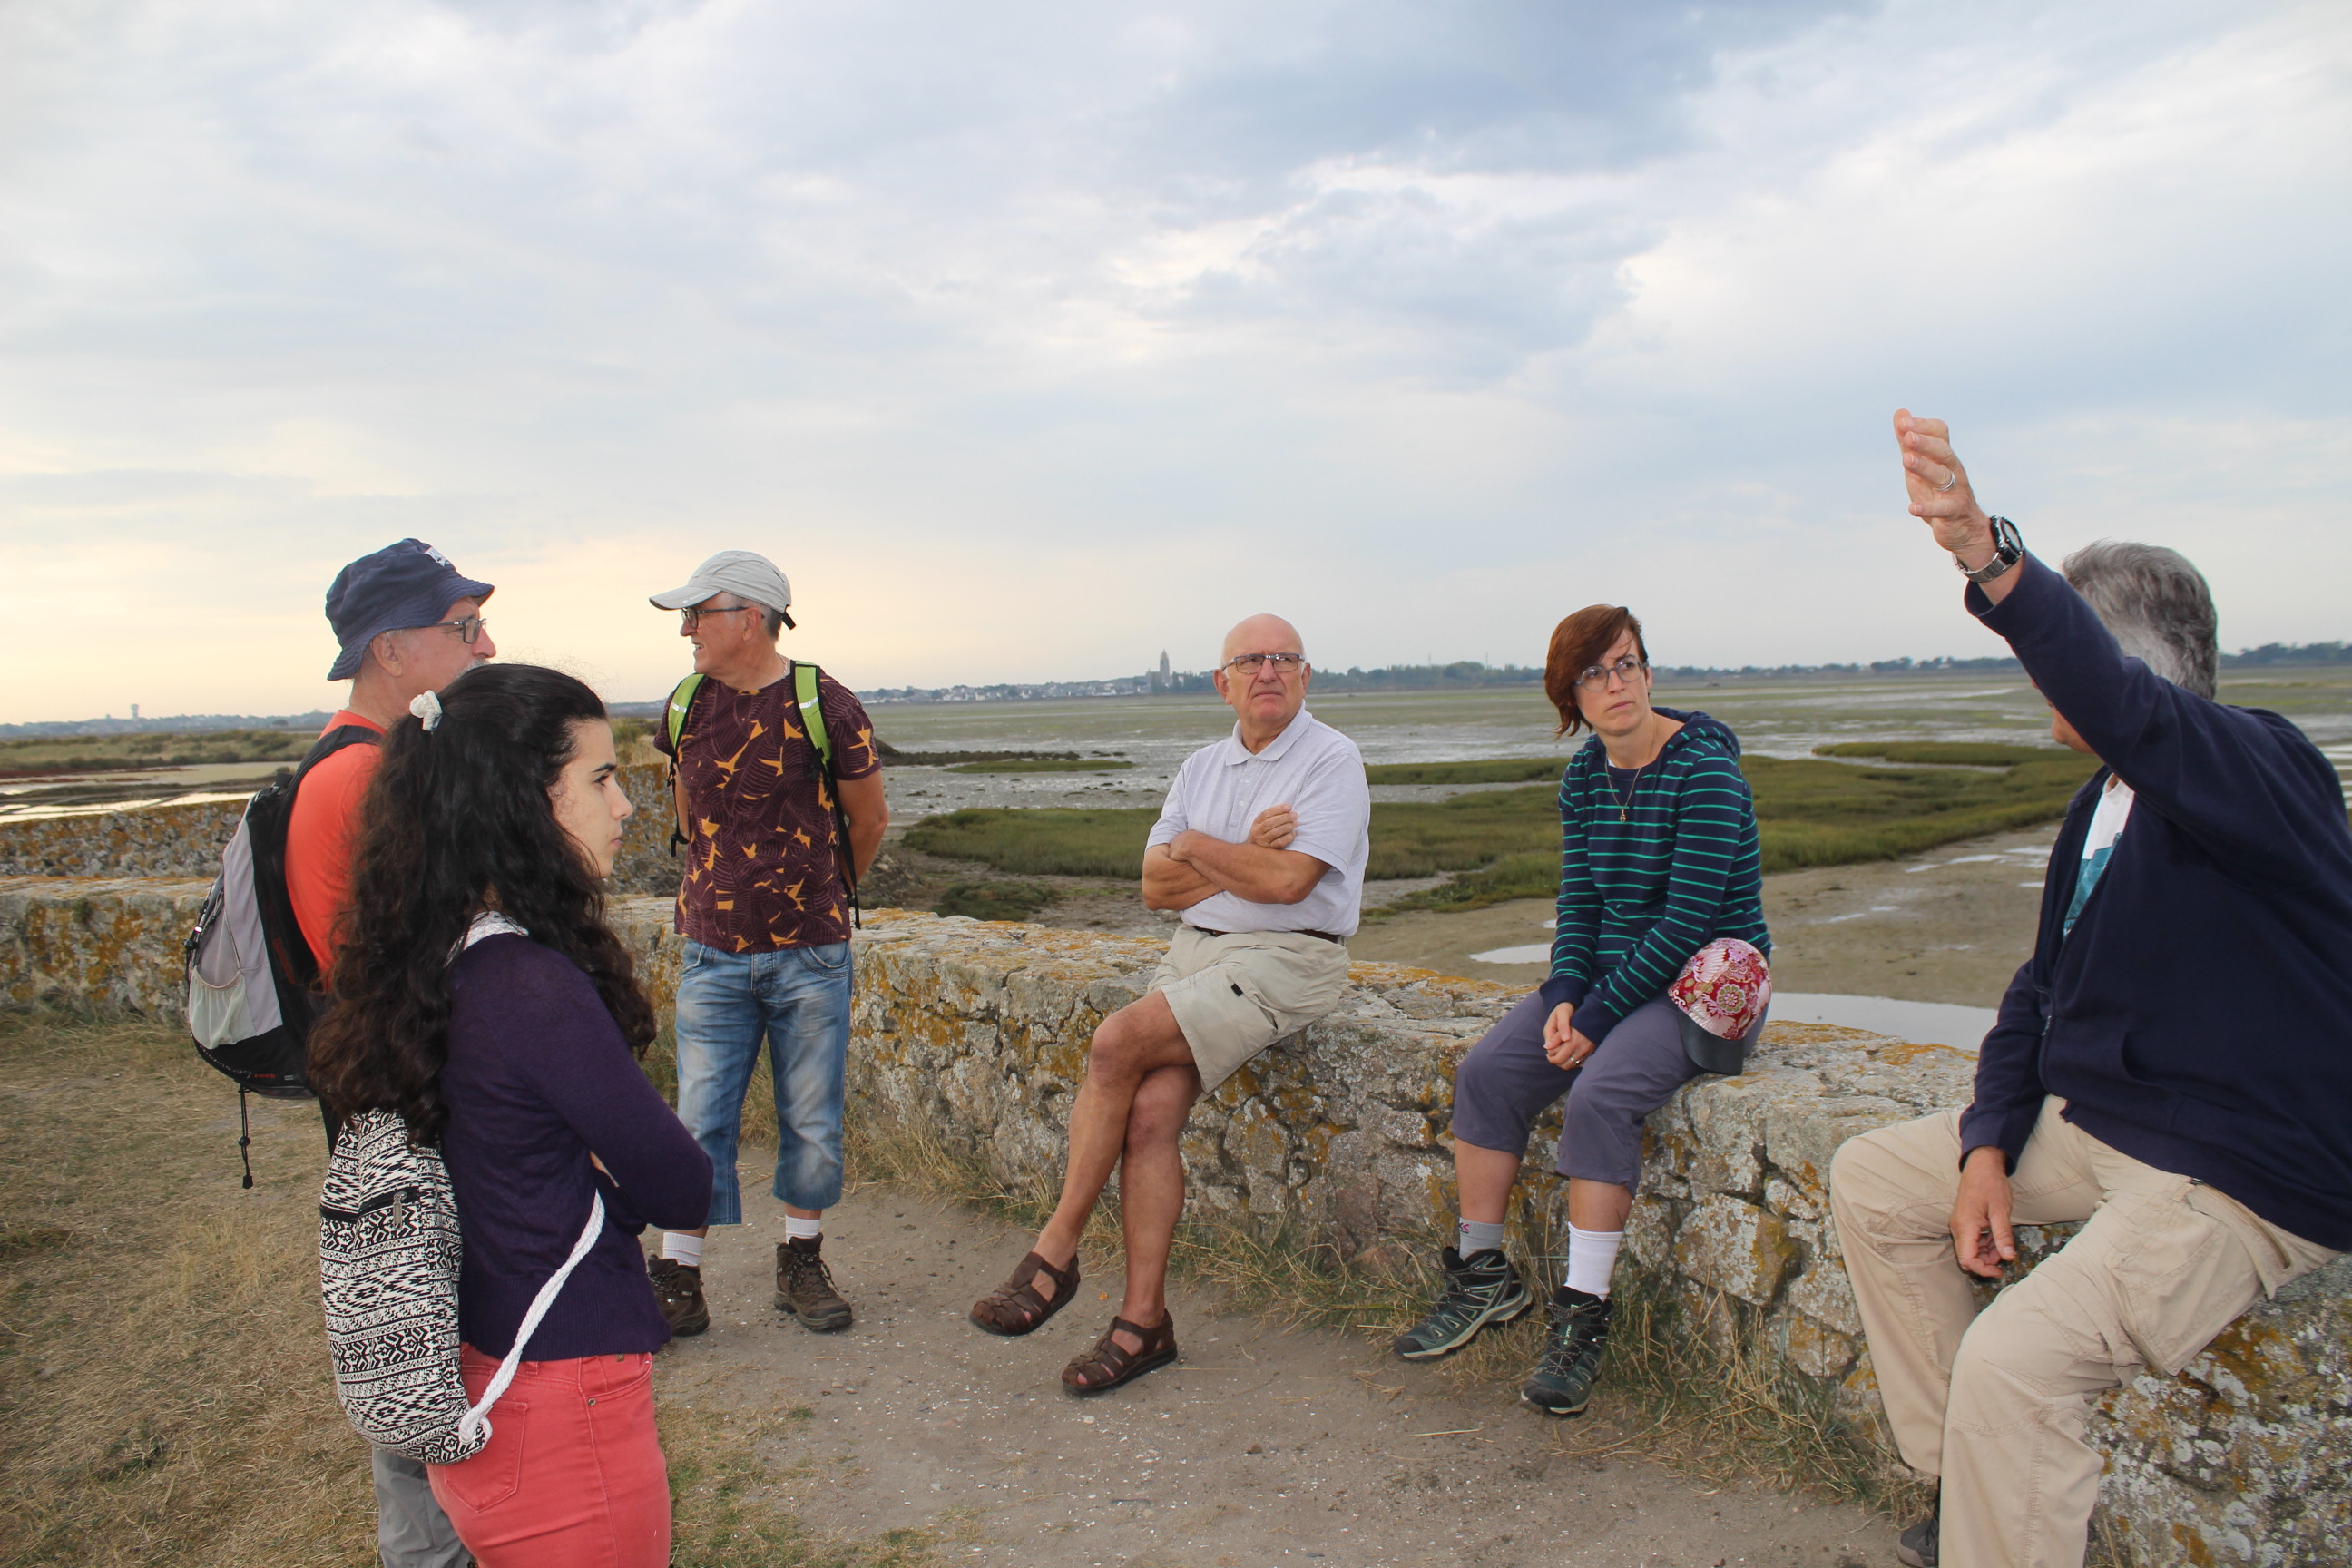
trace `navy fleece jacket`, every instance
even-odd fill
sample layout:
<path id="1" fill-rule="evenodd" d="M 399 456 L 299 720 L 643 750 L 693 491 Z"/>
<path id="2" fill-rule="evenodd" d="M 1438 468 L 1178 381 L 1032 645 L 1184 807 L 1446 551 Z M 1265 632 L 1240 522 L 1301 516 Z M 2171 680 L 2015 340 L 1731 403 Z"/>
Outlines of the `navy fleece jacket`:
<path id="1" fill-rule="evenodd" d="M 1705 714 L 1658 708 L 1655 711 L 1682 723 L 1653 763 L 1621 784 L 1611 781 L 1604 746 L 1597 735 L 1586 742 L 1565 770 L 1559 802 L 1562 823 L 1561 879 L 1550 974 L 1540 989 L 1547 1005 L 1573 1004 L 1575 1027 L 1597 1045 L 1632 1010 L 1663 994 L 1697 949 L 1720 936 L 1744 939 L 1769 954 L 1771 948 L 1760 905 L 1760 854 L 1752 795 L 1738 764 L 1740 746 L 1731 729 Z"/>
<path id="2" fill-rule="evenodd" d="M 2272 1223 L 2324 1247 L 2352 1249 L 2352 835 L 2336 772 L 2311 741 L 2280 714 L 2222 705 L 2180 689 L 2125 654 L 2094 612 L 2059 574 L 2028 555 L 2014 588 L 1998 606 L 1970 587 L 1967 607 L 2009 643 L 2042 693 L 2105 764 L 2073 800 L 2050 859 L 2034 954 L 2014 977 L 1980 1052 L 1973 1102 L 1962 1118 L 1963 1150 L 1997 1144 L 2014 1167 L 2046 1095 L 2064 1099 L 2066 1118 L 2093 1137 L 2152 1166 L 2205 1181 Z M 2112 770 L 2136 792 L 2129 818 L 2070 936 L 2060 937 L 2091 816 Z"/>

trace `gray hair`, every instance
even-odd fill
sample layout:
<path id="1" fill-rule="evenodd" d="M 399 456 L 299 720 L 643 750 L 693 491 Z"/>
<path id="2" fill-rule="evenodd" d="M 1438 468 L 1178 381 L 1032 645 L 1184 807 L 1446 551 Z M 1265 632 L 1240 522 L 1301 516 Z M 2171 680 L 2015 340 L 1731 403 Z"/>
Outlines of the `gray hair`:
<path id="1" fill-rule="evenodd" d="M 2063 562 L 2063 576 L 2089 604 L 2127 655 L 2140 658 L 2152 671 L 2193 694 L 2211 700 L 2215 695 L 2219 657 L 2216 614 L 2206 579 L 2184 556 L 2168 548 L 2128 542 L 2099 541 L 2076 551 Z"/>
<path id="2" fill-rule="evenodd" d="M 783 625 L 783 616 L 780 610 L 742 595 L 736 594 L 737 605 L 730 608 L 751 607 L 760 610 L 762 616 L 762 626 L 766 636 L 772 641 L 779 639 Z"/>

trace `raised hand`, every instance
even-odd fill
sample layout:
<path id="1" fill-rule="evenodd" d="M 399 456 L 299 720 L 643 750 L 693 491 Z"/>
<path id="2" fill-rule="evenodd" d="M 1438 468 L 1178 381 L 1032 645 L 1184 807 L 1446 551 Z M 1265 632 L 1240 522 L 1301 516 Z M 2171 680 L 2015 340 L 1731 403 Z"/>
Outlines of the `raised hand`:
<path id="1" fill-rule="evenodd" d="M 1950 445 L 1948 426 L 1944 421 L 1914 416 L 1907 409 L 1898 409 L 1894 417 L 1894 428 L 1901 453 L 1911 514 L 1927 521 L 1939 546 L 1976 566 L 1990 559 L 1993 551 L 1990 521 L 1974 496 L 1966 470 Z"/>
<path id="2" fill-rule="evenodd" d="M 1258 847 L 1274 849 L 1286 848 L 1296 837 L 1298 818 L 1294 808 L 1286 804 L 1269 807 L 1255 818 L 1247 842 Z"/>

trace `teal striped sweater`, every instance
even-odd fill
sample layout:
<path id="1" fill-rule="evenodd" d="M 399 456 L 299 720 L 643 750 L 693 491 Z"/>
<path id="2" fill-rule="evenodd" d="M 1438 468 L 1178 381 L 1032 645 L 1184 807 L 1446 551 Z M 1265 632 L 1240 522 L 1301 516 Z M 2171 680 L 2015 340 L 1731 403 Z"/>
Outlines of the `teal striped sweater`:
<path id="1" fill-rule="evenodd" d="M 1663 994 L 1697 949 L 1722 936 L 1745 940 L 1769 954 L 1770 942 L 1762 914 L 1759 843 L 1751 794 L 1738 766 L 1739 744 L 1730 729 L 1705 713 L 1655 710 L 1684 724 L 1634 783 L 1629 805 L 1623 786 L 1609 779 L 1603 743 L 1596 735 L 1578 752 L 1563 775 L 1559 801 L 1562 822 L 1561 879 L 1550 976 L 1541 988 L 1548 1005 L 1574 1005 L 1576 1028 L 1597 1043 L 1633 1009 Z"/>

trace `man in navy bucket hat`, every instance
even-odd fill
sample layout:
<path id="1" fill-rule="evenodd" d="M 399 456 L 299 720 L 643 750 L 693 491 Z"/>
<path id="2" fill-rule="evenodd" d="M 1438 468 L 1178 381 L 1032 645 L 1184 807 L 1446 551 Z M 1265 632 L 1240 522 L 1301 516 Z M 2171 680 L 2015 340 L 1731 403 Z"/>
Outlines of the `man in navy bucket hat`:
<path id="1" fill-rule="evenodd" d="M 374 638 L 386 632 L 429 627 L 451 620 L 461 600 L 474 601 L 467 613 L 475 615 L 494 591 L 491 585 L 462 576 L 443 552 L 418 539 L 407 538 L 350 563 L 339 573 L 328 593 L 325 610 L 341 647 L 326 678 L 334 681 L 356 677 Z"/>
<path id="2" fill-rule="evenodd" d="M 497 650 L 480 615 L 493 586 L 462 575 L 439 550 L 409 537 L 349 563 L 338 574 L 327 595 L 325 611 L 341 646 L 327 679 L 352 680 L 349 700 L 331 718 L 322 735 L 351 729 L 344 741 L 369 742 L 409 712 L 409 703 L 426 691 L 436 691 Z M 380 754 L 373 743 L 346 743 L 317 761 L 303 776 L 289 820 L 285 876 L 293 912 L 323 976 L 331 971 L 338 919 L 348 894 L 355 820 Z M 468 1553 L 431 1492 L 424 1465 L 387 1449 L 375 1449 L 373 1459 L 380 1561 L 390 1568 L 461 1568 Z"/>

